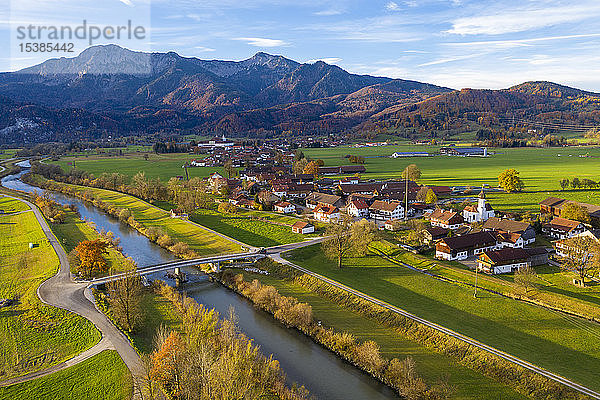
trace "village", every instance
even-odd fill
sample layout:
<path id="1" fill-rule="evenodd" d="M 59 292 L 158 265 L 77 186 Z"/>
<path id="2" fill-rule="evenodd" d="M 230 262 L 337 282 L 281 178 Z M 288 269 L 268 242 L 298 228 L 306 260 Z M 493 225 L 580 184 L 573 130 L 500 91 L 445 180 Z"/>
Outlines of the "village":
<path id="1" fill-rule="evenodd" d="M 309 161 L 290 150 L 286 153 L 269 152 L 264 149 L 258 156 L 264 162 L 239 170 L 238 176 L 225 176 L 215 172 L 206 179 L 212 191 L 224 195 L 227 202 L 236 207 L 293 215 L 302 218 L 291 227 L 293 233 L 312 234 L 325 224 L 337 224 L 346 218 L 355 221 L 363 219 L 374 223 L 380 231 L 385 231 L 394 236 L 402 248 L 441 260 L 459 262 L 474 270 L 492 274 L 514 273 L 524 267 L 559 263 L 566 258 L 576 256 L 578 246 L 570 245 L 571 240 L 586 238 L 600 241 L 600 231 L 592 228 L 600 218 L 600 206 L 550 197 L 539 203 L 540 211 L 536 216 L 497 212 L 486 197 L 486 192 L 500 190 L 492 187 L 479 188 L 420 185 L 411 175 L 410 167 L 418 169 L 414 164 L 407 168 L 406 179 L 364 180 L 360 176 L 367 171 L 363 163 L 325 167 L 316 160 Z M 565 207 L 576 207 L 591 218 L 587 223 L 565 217 L 562 212 Z M 471 148 L 459 152 L 444 148 L 444 155 L 487 156 L 487 149 Z M 247 151 L 238 148 L 239 160 Z M 572 283 L 582 284 L 583 276 Z M 217 157 L 220 152 L 213 149 L 213 156 Z"/>

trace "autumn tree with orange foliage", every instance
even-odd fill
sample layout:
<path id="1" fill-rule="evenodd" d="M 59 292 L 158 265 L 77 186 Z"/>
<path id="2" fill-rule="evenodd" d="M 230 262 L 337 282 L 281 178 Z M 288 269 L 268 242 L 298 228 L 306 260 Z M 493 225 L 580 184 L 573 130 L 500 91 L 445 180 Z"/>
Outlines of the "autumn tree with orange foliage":
<path id="1" fill-rule="evenodd" d="M 84 278 L 90 278 L 96 275 L 107 271 L 108 267 L 107 262 L 104 256 L 106 253 L 107 243 L 101 240 L 97 239 L 95 240 L 88 240 L 80 242 L 78 246 L 75 249 L 78 258 L 80 262 L 76 267 L 76 272 Z"/>
<path id="2" fill-rule="evenodd" d="M 176 396 L 180 393 L 181 387 L 180 370 L 179 366 L 182 354 L 184 350 L 184 343 L 179 333 L 174 330 L 169 333 L 163 332 L 159 332 L 157 336 L 157 344 L 158 350 L 152 353 L 151 358 L 151 365 L 150 376 L 171 394 Z"/>
<path id="3" fill-rule="evenodd" d="M 304 168 L 303 173 L 306 174 L 310 174 L 317 178 L 319 174 L 319 164 L 315 161 L 310 161 Z"/>

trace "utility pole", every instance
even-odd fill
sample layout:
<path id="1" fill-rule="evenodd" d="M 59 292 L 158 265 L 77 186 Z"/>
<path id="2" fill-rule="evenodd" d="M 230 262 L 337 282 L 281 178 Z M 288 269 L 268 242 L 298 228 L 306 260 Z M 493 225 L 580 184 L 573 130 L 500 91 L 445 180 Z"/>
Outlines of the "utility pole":
<path id="1" fill-rule="evenodd" d="M 476 263 L 475 267 L 476 277 L 475 281 L 475 285 L 474 298 L 477 298 L 477 292 L 478 276 L 478 267 Z"/>
<path id="2" fill-rule="evenodd" d="M 404 220 L 407 221 L 408 219 L 408 172 L 409 171 L 405 170 L 405 201 Z"/>

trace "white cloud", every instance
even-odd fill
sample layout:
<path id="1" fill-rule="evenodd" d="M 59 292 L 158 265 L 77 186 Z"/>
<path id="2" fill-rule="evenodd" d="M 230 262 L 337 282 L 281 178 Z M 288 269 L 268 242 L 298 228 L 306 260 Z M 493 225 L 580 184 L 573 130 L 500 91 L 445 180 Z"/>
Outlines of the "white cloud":
<path id="1" fill-rule="evenodd" d="M 393 1 L 391 1 L 387 3 L 385 7 L 388 11 L 396 11 L 400 10 L 400 6 L 395 2 Z"/>
<path id="2" fill-rule="evenodd" d="M 452 62 L 459 61 L 463 60 L 477 57 L 481 55 L 480 53 L 476 53 L 478 54 L 473 54 L 461 56 L 451 57 L 439 59 L 424 63 L 417 65 L 419 67 L 429 66 L 436 65 L 444 64 Z"/>
<path id="3" fill-rule="evenodd" d="M 329 57 L 331 58 L 326 58 L 312 59 L 307 61 L 307 63 L 315 63 L 319 61 L 326 62 L 324 63 L 331 64 L 335 64 L 340 62 L 341 60 L 342 62 L 342 58 L 334 57 Z"/>
<path id="4" fill-rule="evenodd" d="M 193 48 L 201 52 L 212 52 L 217 51 L 213 48 L 212 48 L 201 46 L 196 46 Z"/>
<path id="5" fill-rule="evenodd" d="M 525 39 L 505 40 L 478 41 L 464 42 L 445 43 L 443 45 L 461 47 L 471 47 L 478 48 L 480 47 L 488 49 L 492 48 L 501 49 L 507 49 L 521 47 L 530 47 L 536 43 L 549 41 L 587 38 L 600 37 L 600 33 L 593 33 L 589 34 L 568 35 L 558 36 L 551 36 L 532 38 Z"/>
<path id="6" fill-rule="evenodd" d="M 470 35 L 485 34 L 494 35 L 531 30 L 566 23 L 570 23 L 580 21 L 600 15 L 600 5 L 591 3 L 585 6 L 577 6 L 559 7 L 539 9 L 526 9 L 514 10 L 493 14 L 459 18 L 452 22 L 452 28 L 445 33 L 463 35 Z"/>
<path id="7" fill-rule="evenodd" d="M 129 0 L 119 0 L 119 1 L 128 6 L 133 6 L 133 3 Z"/>
<path id="8" fill-rule="evenodd" d="M 343 13 L 343 11 L 338 9 L 329 9 L 320 11 L 314 13 L 314 15 L 319 16 L 328 16 L 339 15 Z"/>
<path id="9" fill-rule="evenodd" d="M 279 47 L 288 45 L 288 43 L 282 40 L 276 39 L 263 38 L 253 37 L 240 37 L 233 40 L 243 41 L 247 42 L 247 44 L 258 47 Z"/>

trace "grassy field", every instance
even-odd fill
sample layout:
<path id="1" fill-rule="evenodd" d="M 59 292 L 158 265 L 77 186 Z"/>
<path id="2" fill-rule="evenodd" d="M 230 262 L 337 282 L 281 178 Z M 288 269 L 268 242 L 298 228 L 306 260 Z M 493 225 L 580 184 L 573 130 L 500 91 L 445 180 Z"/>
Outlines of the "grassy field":
<path id="1" fill-rule="evenodd" d="M 20 201 L 7 197 L 0 195 L 0 209 L 6 214 L 18 212 L 30 209 L 26 204 Z"/>
<path id="2" fill-rule="evenodd" d="M 59 266 L 58 257 L 47 240 L 32 212 L 24 212 L 19 214 L 0 216 L 0 298 L 18 298 L 18 304 L 0 309 L 0 379 L 23 374 L 48 367 L 71 357 L 90 347 L 100 339 L 100 335 L 92 323 L 81 317 L 61 309 L 43 305 L 37 297 L 36 289 L 42 282 L 56 273 Z M 29 243 L 38 244 L 33 249 L 29 249 Z"/>
<path id="3" fill-rule="evenodd" d="M 571 280 L 577 276 L 573 273 L 568 271 L 564 271 L 559 267 L 545 265 L 535 267 L 537 276 L 534 282 L 537 290 L 531 291 L 527 294 L 532 300 L 600 320 L 600 286 L 596 283 L 590 283 L 585 287 L 574 286 Z M 382 248 L 386 253 L 395 259 L 421 269 L 425 269 L 434 274 L 473 285 L 475 281 L 475 273 L 462 264 L 455 262 L 451 262 L 433 259 L 432 256 L 417 255 L 394 248 L 391 252 L 389 248 Z M 517 296 L 525 295 L 524 289 L 514 283 L 514 273 L 496 275 L 478 274 L 478 285 L 488 289 Z"/>
<path id="4" fill-rule="evenodd" d="M 27 382 L 6 387 L 0 387 L 0 398 L 15 400 L 70 400 L 74 399 L 89 400 L 122 400 L 131 398 L 132 388 L 132 381 L 130 373 L 116 351 L 107 350 L 81 363 L 50 375 Z"/>
<path id="5" fill-rule="evenodd" d="M 349 259 L 345 268 L 338 270 L 333 262 L 325 258 L 318 245 L 296 250 L 289 255 L 290 259 L 298 264 L 395 305 L 415 314 L 457 331 L 586 385 L 596 390 L 600 389 L 596 371 L 600 368 L 600 326 L 592 323 L 488 293 L 482 293 L 478 299 L 474 299 L 472 289 L 440 281 L 395 264 L 374 255 L 358 258 Z"/>
<path id="6" fill-rule="evenodd" d="M 399 178 L 403 169 L 409 164 L 416 163 L 423 173 L 420 183 L 435 185 L 460 186 L 479 186 L 483 184 L 498 186 L 497 177 L 501 171 L 507 168 L 516 168 L 526 184 L 525 193 L 509 194 L 501 193 L 491 194 L 487 197 L 495 208 L 507 210 L 539 210 L 538 202 L 549 196 L 563 197 L 591 203 L 600 204 L 600 192 L 595 190 L 581 190 L 562 192 L 559 185 L 560 178 L 588 178 L 596 181 L 600 180 L 600 147 L 542 148 L 490 149 L 493 155 L 487 158 L 473 157 L 451 157 L 445 156 L 402 158 L 394 159 L 388 157 L 395 151 L 424 151 L 433 153 L 440 147 L 429 146 L 401 145 L 373 148 L 353 148 L 345 147 L 326 149 L 302 149 L 306 155 L 316 159 L 323 159 L 326 165 L 338 165 L 349 164 L 343 157 L 347 154 L 360 155 L 366 158 L 366 173 L 362 174 L 363 179 L 384 179 Z"/>
<path id="7" fill-rule="evenodd" d="M 119 208 L 126 208 L 130 209 L 135 219 L 140 222 L 146 227 L 156 227 L 160 228 L 176 242 L 181 241 L 188 244 L 191 250 L 195 251 L 201 255 L 208 255 L 220 253 L 237 252 L 241 250 L 239 245 L 225 239 L 210 232 L 206 231 L 187 222 L 176 218 L 171 218 L 169 213 L 132 196 L 108 190 L 84 187 L 73 185 L 67 185 L 78 191 L 83 192 L 89 191 L 93 193 L 94 197 L 100 199 L 104 202 Z"/>
<path id="8" fill-rule="evenodd" d="M 185 176 L 185 171 L 182 167 L 184 163 L 189 162 L 195 159 L 200 159 L 204 155 L 182 154 L 162 154 L 144 153 L 148 155 L 148 160 L 145 160 L 143 153 L 134 153 L 121 156 L 116 156 L 108 157 L 104 155 L 78 156 L 62 157 L 59 161 L 51 163 L 59 165 L 66 170 L 73 167 L 73 162 L 76 168 L 82 169 L 98 176 L 104 172 L 118 172 L 126 175 L 130 177 L 141 171 L 145 172 L 147 178 L 159 178 L 164 181 L 168 181 L 171 177 L 178 176 Z M 225 173 L 224 169 L 220 167 L 196 167 L 188 169 L 189 178 L 198 177 L 204 177 L 208 176 L 213 172 Z"/>
<path id="9" fill-rule="evenodd" d="M 299 301 L 309 303 L 312 307 L 315 318 L 322 321 L 324 326 L 332 327 L 339 331 L 351 333 L 361 341 L 370 340 L 375 340 L 380 347 L 383 356 L 389 358 L 397 357 L 401 359 L 411 356 L 416 361 L 418 373 L 429 383 L 433 383 L 447 376 L 450 384 L 454 386 L 456 390 L 452 399 L 487 399 L 491 400 L 502 399 L 520 399 L 525 398 L 511 389 L 493 380 L 467 368 L 456 364 L 448 357 L 435 353 L 416 343 L 406 339 L 389 328 L 338 305 L 310 291 L 295 283 L 259 274 L 244 273 L 247 280 L 257 279 L 265 284 L 275 286 L 281 294 L 296 297 Z"/>
<path id="10" fill-rule="evenodd" d="M 262 247 L 267 247 L 303 241 L 305 239 L 304 235 L 293 233 L 290 227 L 296 219 L 289 217 L 262 212 L 256 212 L 240 209 L 238 213 L 234 214 L 222 214 L 211 210 L 199 209 L 190 216 L 190 219 L 197 223 L 253 246 Z M 259 218 L 290 225 L 284 226 L 265 221 L 248 219 L 251 217 Z"/>
<path id="11" fill-rule="evenodd" d="M 153 341 L 157 331 L 161 326 L 170 330 L 176 330 L 180 329 L 181 321 L 181 315 L 175 309 L 172 303 L 168 300 L 152 292 L 148 292 L 144 296 L 142 303 L 143 317 L 143 321 L 137 329 L 131 335 L 134 347 L 141 353 L 148 354 L 154 350 L 153 345 Z"/>
<path id="12" fill-rule="evenodd" d="M 51 228 L 67 252 L 68 253 L 74 250 L 77 245 L 82 241 L 87 240 L 95 240 L 101 238 L 98 233 L 90 224 L 85 222 L 78 218 L 74 212 L 67 211 L 65 222 L 61 224 L 55 223 L 51 224 Z M 121 264 L 122 266 L 123 255 L 112 247 L 108 247 L 106 257 L 109 270 L 108 274 L 122 272 Z"/>

